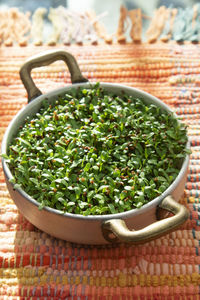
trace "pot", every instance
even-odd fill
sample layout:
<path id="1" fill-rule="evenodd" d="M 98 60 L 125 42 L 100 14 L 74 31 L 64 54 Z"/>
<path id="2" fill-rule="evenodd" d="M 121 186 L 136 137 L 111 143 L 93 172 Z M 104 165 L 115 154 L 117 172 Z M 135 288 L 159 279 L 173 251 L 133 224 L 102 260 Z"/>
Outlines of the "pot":
<path id="1" fill-rule="evenodd" d="M 48 207 L 38 210 L 39 203 L 19 188 L 14 189 L 14 185 L 9 181 L 13 177 L 8 164 L 2 157 L 3 169 L 8 189 L 11 196 L 21 213 L 33 224 L 40 229 L 55 237 L 77 243 L 90 244 L 105 244 L 111 242 L 130 242 L 135 244 L 147 242 L 171 231 L 175 229 L 187 220 L 189 214 L 186 208 L 177 202 L 183 194 L 189 162 L 189 155 L 187 155 L 183 162 L 178 175 L 174 182 L 158 197 L 138 209 L 133 209 L 126 212 L 108 215 L 85 216 L 62 212 Z M 62 50 L 53 50 L 30 58 L 22 67 L 20 71 L 20 76 L 28 94 L 28 104 L 14 118 L 8 127 L 3 139 L 2 146 L 2 154 L 6 154 L 10 143 L 27 116 L 32 116 L 37 113 L 43 100 L 47 98 L 50 104 L 59 96 L 72 89 L 76 89 L 80 87 L 90 88 L 91 84 L 89 84 L 87 79 L 83 77 L 75 58 L 70 54 Z M 31 69 L 47 65 L 58 60 L 63 60 L 68 66 L 71 76 L 71 80 L 73 85 L 58 89 L 44 95 L 41 92 L 34 83 L 31 77 Z M 147 103 L 152 103 L 160 107 L 166 111 L 172 113 L 171 109 L 157 98 L 143 91 L 117 84 L 101 83 L 101 86 L 109 92 L 121 93 L 122 90 L 126 93 L 143 99 Z M 160 220 L 160 211 L 164 209 L 173 216 L 166 218 Z"/>

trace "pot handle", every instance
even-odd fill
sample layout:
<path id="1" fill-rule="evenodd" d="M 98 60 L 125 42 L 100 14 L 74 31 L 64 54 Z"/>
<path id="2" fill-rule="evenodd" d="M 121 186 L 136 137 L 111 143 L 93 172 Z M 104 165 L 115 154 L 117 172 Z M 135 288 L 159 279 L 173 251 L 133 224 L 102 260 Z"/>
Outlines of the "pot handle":
<path id="1" fill-rule="evenodd" d="M 172 231 L 178 227 L 186 221 L 189 217 L 189 213 L 187 209 L 182 205 L 176 202 L 170 195 L 163 199 L 163 200 L 158 207 L 166 210 L 174 214 L 174 216 L 161 220 L 150 225 L 142 229 L 135 231 L 134 230 L 130 231 L 125 224 L 124 220 L 120 219 L 113 219 L 107 220 L 102 223 L 102 232 L 105 239 L 110 242 L 114 242 L 118 241 L 136 244 L 143 243 L 147 242 L 151 240 L 159 237 Z M 112 234 L 112 237 L 109 235 Z"/>
<path id="2" fill-rule="evenodd" d="M 69 71 L 71 75 L 71 79 L 72 83 L 79 83 L 86 82 L 89 80 L 82 76 L 80 69 L 74 56 L 67 52 L 62 50 L 52 50 L 50 51 L 46 51 L 42 53 L 36 55 L 28 59 L 22 67 L 21 66 L 20 73 L 20 77 L 28 94 L 28 102 L 41 95 L 42 93 L 36 86 L 31 76 L 31 73 L 32 69 L 48 65 L 58 60 L 63 60 L 66 64 L 68 67 Z"/>

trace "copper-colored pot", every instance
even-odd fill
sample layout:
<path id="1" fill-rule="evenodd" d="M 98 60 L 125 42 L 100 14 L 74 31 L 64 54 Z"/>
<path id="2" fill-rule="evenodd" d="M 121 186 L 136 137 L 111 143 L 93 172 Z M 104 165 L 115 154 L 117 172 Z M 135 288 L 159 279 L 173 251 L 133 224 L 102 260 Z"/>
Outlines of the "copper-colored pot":
<path id="1" fill-rule="evenodd" d="M 13 177 L 9 168 L 9 164 L 2 157 L 3 169 L 8 189 L 12 198 L 22 214 L 33 224 L 40 229 L 58 238 L 78 243 L 91 244 L 104 244 L 110 242 L 121 241 L 125 242 L 140 243 L 156 238 L 173 230 L 187 220 L 188 216 L 188 212 L 186 208 L 178 202 L 184 190 L 189 162 L 189 156 L 187 155 L 181 166 L 179 174 L 173 183 L 158 197 L 138 209 L 133 209 L 122 213 L 106 215 L 86 216 L 68 213 L 63 213 L 55 209 L 47 207 L 41 210 L 38 209 L 39 203 L 20 188 L 14 189 L 10 179 Z M 6 154 L 10 143 L 27 116 L 32 116 L 37 113 L 41 106 L 42 101 L 47 98 L 50 103 L 55 101 L 58 95 L 62 95 L 73 88 L 74 89 L 81 87 L 91 88 L 91 86 L 82 75 L 75 59 L 71 54 L 61 50 L 46 52 L 27 61 L 20 70 L 20 75 L 23 83 L 28 93 L 29 102 L 14 118 L 8 127 L 3 139 L 2 146 L 2 153 Z M 31 69 L 49 64 L 57 60 L 64 60 L 68 66 L 71 75 L 72 85 L 67 87 L 58 89 L 52 92 L 43 95 L 35 85 L 30 75 Z M 101 86 L 108 91 L 112 91 L 121 94 L 122 89 L 126 94 L 141 98 L 147 103 L 152 103 L 160 107 L 166 111 L 172 113 L 169 107 L 155 97 L 143 91 L 117 84 L 105 83 L 101 83 Z M 175 215 L 164 219 L 158 220 L 158 213 L 162 208 Z"/>

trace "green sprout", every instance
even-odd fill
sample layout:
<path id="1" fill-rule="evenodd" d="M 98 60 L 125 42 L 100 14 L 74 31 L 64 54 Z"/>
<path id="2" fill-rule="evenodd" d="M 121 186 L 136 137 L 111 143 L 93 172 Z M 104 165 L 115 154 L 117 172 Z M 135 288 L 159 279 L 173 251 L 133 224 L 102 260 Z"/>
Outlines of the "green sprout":
<path id="1" fill-rule="evenodd" d="M 6 159 L 14 178 L 12 181 L 16 187 L 20 187 L 28 194 L 40 203 L 39 208 L 46 206 L 68 213 L 87 215 L 101 215 L 118 213 L 141 207 L 163 193 L 176 178 L 187 152 L 186 146 L 187 140 L 186 127 L 171 114 L 152 104 L 145 104 L 142 99 L 127 95 L 122 92 L 120 96 L 106 91 L 97 84 L 88 88 L 73 90 L 61 96 L 60 95 L 52 106 L 45 100 L 39 112 L 31 119 L 27 117 L 25 124 L 21 127 L 9 148 Z"/>

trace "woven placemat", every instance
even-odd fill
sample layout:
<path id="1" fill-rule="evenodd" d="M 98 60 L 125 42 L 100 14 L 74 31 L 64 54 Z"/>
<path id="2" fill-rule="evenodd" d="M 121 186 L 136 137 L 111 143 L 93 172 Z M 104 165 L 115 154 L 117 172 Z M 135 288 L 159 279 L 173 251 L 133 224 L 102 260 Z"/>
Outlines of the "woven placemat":
<path id="1" fill-rule="evenodd" d="M 190 211 L 189 220 L 177 230 L 163 237 L 142 245 L 135 246 L 122 244 L 103 246 L 91 246 L 74 244 L 54 238 L 39 230 L 32 225 L 20 214 L 8 193 L 1 168 L 0 173 L 0 299 L 125 299 L 150 300 L 200 299 L 199 293 L 200 277 L 200 203 L 199 199 L 200 179 L 200 76 L 200 47 L 193 45 L 176 46 L 167 44 L 153 45 L 125 45 L 79 46 L 62 47 L 75 56 L 85 77 L 92 81 L 115 82 L 142 89 L 158 97 L 171 107 L 188 126 L 188 131 L 192 152 L 184 197 L 180 200 Z M 26 92 L 19 78 L 19 69 L 26 58 L 49 48 L 28 46 L 24 49 L 16 47 L 0 49 L 0 140 L 2 138 L 6 128 L 13 117 L 27 102 Z M 50 66 L 33 70 L 33 77 L 37 85 L 44 93 L 56 88 L 70 84 L 70 77 L 64 63 L 58 61 Z"/>

